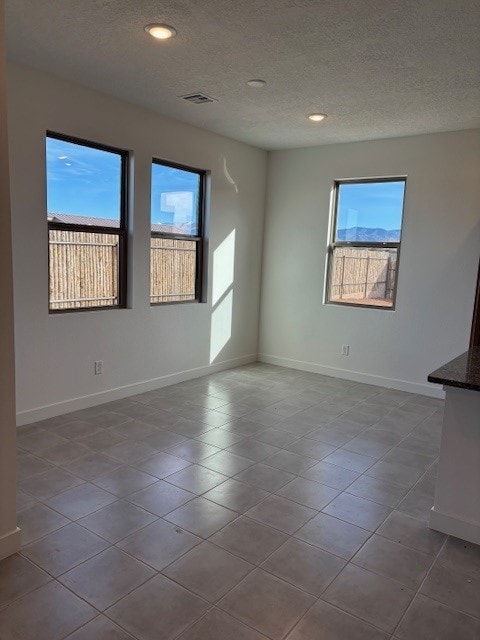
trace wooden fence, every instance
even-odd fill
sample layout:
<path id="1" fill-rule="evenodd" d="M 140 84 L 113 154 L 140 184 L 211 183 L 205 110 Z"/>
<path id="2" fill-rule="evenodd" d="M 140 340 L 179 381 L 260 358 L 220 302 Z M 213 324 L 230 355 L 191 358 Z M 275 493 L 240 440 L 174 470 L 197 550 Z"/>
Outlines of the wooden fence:
<path id="1" fill-rule="evenodd" d="M 119 256 L 118 237 L 113 234 L 88 233 L 72 231 L 49 230 L 49 270 L 50 310 L 106 306 L 118 305 L 118 262 Z M 343 247 L 335 249 L 332 265 L 330 296 L 333 301 L 367 302 L 384 306 L 392 306 L 396 272 L 396 250 L 365 249 Z M 195 299 L 196 241 L 176 240 L 152 236 L 151 243 L 150 278 L 150 299 L 152 303 L 183 301 Z"/>
<path id="2" fill-rule="evenodd" d="M 330 295 L 331 299 L 335 301 L 350 301 L 359 303 L 365 301 L 383 306 L 392 306 L 396 275 L 397 253 L 396 249 L 379 249 L 339 247 L 335 249 L 333 258 Z"/>
<path id="3" fill-rule="evenodd" d="M 196 249 L 196 241 L 176 240 L 152 236 L 151 241 L 150 279 L 151 303 L 170 302 L 195 299 Z"/>
<path id="4" fill-rule="evenodd" d="M 50 309 L 55 310 L 104 306 L 114 306 L 118 304 L 118 263 L 119 257 L 118 236 L 109 234 L 89 233 L 71 231 L 49 230 L 49 277 Z M 195 299 L 196 247 L 197 242 L 151 237 L 151 302 L 155 303 Z"/>
<path id="5" fill-rule="evenodd" d="M 118 304 L 118 258 L 119 254 L 118 235 L 57 230 L 49 230 L 49 277 L 50 309 L 55 310 L 104 306 L 114 306 Z"/>

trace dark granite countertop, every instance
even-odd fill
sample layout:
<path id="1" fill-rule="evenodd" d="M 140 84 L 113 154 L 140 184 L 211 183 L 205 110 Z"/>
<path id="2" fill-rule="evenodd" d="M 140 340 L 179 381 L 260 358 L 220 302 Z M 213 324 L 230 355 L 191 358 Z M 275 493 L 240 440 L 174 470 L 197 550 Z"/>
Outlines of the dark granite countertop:
<path id="1" fill-rule="evenodd" d="M 480 391 L 480 347 L 473 347 L 463 354 L 431 373 L 428 377 L 428 382 L 439 383 L 448 386 L 452 386 L 470 390 Z"/>

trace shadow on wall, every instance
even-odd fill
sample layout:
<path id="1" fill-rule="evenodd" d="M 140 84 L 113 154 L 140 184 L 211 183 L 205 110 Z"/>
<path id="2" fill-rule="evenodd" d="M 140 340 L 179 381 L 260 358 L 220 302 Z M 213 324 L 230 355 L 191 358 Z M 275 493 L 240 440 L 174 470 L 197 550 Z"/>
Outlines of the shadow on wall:
<path id="1" fill-rule="evenodd" d="M 234 278 L 235 248 L 235 228 L 215 250 L 213 256 L 212 308 L 210 344 L 210 364 L 214 363 L 231 338 L 232 332 L 233 310 L 234 290 L 233 292 Z"/>

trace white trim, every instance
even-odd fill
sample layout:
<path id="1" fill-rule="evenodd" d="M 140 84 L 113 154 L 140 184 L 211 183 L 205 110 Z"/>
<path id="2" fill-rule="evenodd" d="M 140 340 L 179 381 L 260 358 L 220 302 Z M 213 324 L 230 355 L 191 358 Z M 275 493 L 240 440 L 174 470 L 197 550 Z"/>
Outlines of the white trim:
<path id="1" fill-rule="evenodd" d="M 23 411 L 17 412 L 17 427 L 45 419 L 135 395 L 224 370 L 248 364 L 257 361 L 295 369 L 317 373 L 325 375 L 423 395 L 443 399 L 445 394 L 440 385 L 416 383 L 337 368 L 275 356 L 263 354 L 244 356 L 152 379 L 88 395 L 70 399 L 56 403 Z"/>
<path id="2" fill-rule="evenodd" d="M 249 355 L 163 376 L 156 378 L 88 395 L 70 399 L 56 403 L 28 410 L 17 412 L 17 427 L 45 419 L 112 401 L 125 398 L 129 396 L 153 390 L 213 373 L 255 362 L 257 358 L 255 354 Z"/>
<path id="3" fill-rule="evenodd" d="M 15 553 L 20 550 L 21 546 L 21 531 L 17 526 L 14 530 L 0 536 L 0 560 L 9 556 Z"/>
<path id="4" fill-rule="evenodd" d="M 480 545 L 480 525 L 476 523 L 465 521 L 453 516 L 440 512 L 433 507 L 432 507 L 430 512 L 429 523 L 429 528 L 433 529 L 452 536 Z"/>
<path id="5" fill-rule="evenodd" d="M 257 361 L 276 365 L 325 375 L 368 384 L 391 389 L 399 390 L 431 397 L 444 399 L 445 395 L 442 386 L 428 383 L 416 383 L 403 380 L 342 369 L 308 362 L 294 360 L 288 358 L 264 354 L 259 354 Z"/>

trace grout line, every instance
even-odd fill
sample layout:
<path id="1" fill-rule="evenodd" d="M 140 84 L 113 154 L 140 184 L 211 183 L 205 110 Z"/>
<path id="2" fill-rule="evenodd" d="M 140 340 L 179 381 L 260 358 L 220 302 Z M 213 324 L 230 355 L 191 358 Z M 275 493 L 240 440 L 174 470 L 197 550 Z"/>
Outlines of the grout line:
<path id="1" fill-rule="evenodd" d="M 421 582 L 414 594 L 409 604 L 395 627 L 393 632 L 392 637 L 396 634 L 412 605 L 415 600 L 419 594 L 430 573 L 438 558 L 440 554 L 448 542 L 450 536 L 446 536 L 444 541 L 435 555 L 431 564 L 424 578 Z"/>

